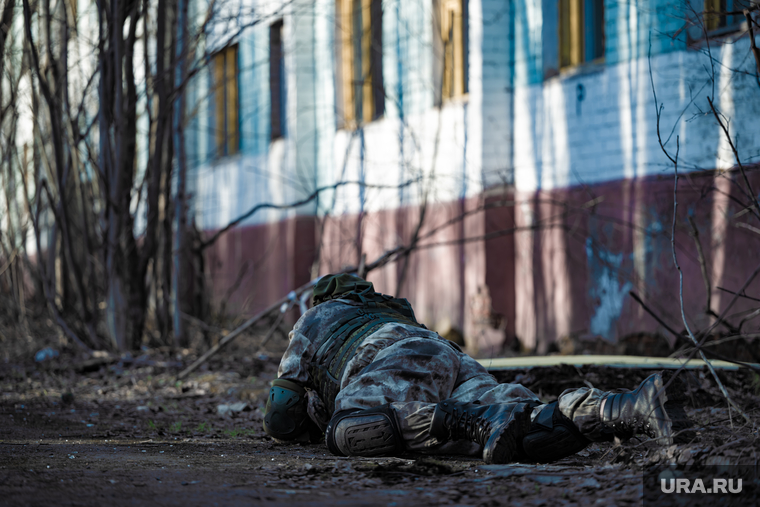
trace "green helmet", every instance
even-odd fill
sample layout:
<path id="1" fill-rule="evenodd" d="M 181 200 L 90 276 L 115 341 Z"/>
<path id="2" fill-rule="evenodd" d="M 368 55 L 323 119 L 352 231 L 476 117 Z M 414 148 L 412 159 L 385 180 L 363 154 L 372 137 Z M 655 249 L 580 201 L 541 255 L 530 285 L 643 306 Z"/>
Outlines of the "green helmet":
<path id="1" fill-rule="evenodd" d="M 342 295 L 348 293 L 365 294 L 374 293 L 374 287 L 372 283 L 355 275 L 345 273 L 341 274 L 330 274 L 326 275 L 319 280 L 313 289 L 312 304 L 315 306 L 325 301 L 338 298 Z"/>

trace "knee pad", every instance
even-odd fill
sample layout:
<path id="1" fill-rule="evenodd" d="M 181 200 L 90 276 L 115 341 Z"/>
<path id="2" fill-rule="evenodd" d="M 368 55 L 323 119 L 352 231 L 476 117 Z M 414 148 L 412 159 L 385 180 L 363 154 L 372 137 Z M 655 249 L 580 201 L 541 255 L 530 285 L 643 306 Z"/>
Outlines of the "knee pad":
<path id="1" fill-rule="evenodd" d="M 327 446 L 331 453 L 343 456 L 364 456 L 397 455 L 403 451 L 403 441 L 393 412 L 388 404 L 370 409 L 341 411 L 335 414 L 330 421 L 326 430 L 325 438 Z"/>
<path id="2" fill-rule="evenodd" d="M 549 404 L 545 405 L 534 419 L 528 433 L 522 440 L 522 446 L 525 456 L 528 460 L 541 463 L 546 463 L 556 461 L 574 454 L 584 449 L 591 441 L 583 436 L 573 422 L 561 413 L 557 402 Z"/>
<path id="3" fill-rule="evenodd" d="M 276 379 L 272 383 L 265 410 L 264 429 L 267 434 L 279 440 L 293 440 L 308 430 L 310 421 L 307 411 L 307 399 L 305 389 L 294 382 L 282 379 Z"/>

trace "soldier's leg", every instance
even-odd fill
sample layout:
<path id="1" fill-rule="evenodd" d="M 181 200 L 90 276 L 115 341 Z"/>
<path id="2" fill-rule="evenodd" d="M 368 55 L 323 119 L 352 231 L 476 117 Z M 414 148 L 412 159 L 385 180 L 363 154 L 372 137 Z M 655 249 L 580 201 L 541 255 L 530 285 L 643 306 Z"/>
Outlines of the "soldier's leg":
<path id="1" fill-rule="evenodd" d="M 656 373 L 644 380 L 635 390 L 613 393 L 587 387 L 563 392 L 560 396 L 557 403 L 558 410 L 573 421 L 583 435 L 593 441 L 608 441 L 615 437 L 626 439 L 636 434 L 645 434 L 658 440 L 661 444 L 668 445 L 672 444 L 672 421 L 665 407 L 668 397 L 661 374 Z"/>
<path id="2" fill-rule="evenodd" d="M 635 391 L 616 394 L 586 387 L 564 391 L 556 403 L 540 404 L 537 397 L 525 387 L 517 384 L 497 384 L 481 365 L 466 355 L 461 359 L 459 378 L 464 381 L 455 388 L 451 398 L 458 401 L 476 400 L 482 404 L 509 403 L 527 401 L 533 403 L 532 422 L 528 434 L 523 438 L 521 458 L 532 461 L 549 462 L 564 458 L 580 451 L 593 441 L 610 441 L 615 436 L 627 438 L 640 433 L 646 434 L 664 444 L 672 443 L 672 423 L 665 409 L 667 398 L 660 374 L 655 374 L 646 379 Z"/>
<path id="3" fill-rule="evenodd" d="M 672 422 L 665 408 L 667 397 L 661 375 L 654 374 L 641 383 L 634 391 L 613 393 L 587 387 L 567 390 L 561 394 L 556 402 L 536 407 L 531 430 L 523 440 L 524 457 L 532 461 L 546 462 L 555 461 L 579 451 L 592 441 L 611 441 L 615 436 L 625 440 L 636 434 L 646 434 L 665 446 L 672 443 Z"/>
<path id="4" fill-rule="evenodd" d="M 531 391 L 518 384 L 499 384 L 480 364 L 443 341 L 427 338 L 409 338 L 384 349 L 373 362 L 347 384 L 336 399 L 336 413 L 326 434 L 331 451 L 341 454 L 374 455 L 411 450 L 421 452 L 476 452 L 487 442 L 485 437 L 468 442 L 460 437 L 473 428 L 457 426 L 456 422 L 478 420 L 488 427 L 506 423 L 508 439 L 519 438 L 521 457 L 534 461 L 554 461 L 573 454 L 584 448 L 592 441 L 609 441 L 614 434 L 625 438 L 641 431 L 668 443 L 670 436 L 670 422 L 664 408 L 666 397 L 662 389 L 662 379 L 656 374 L 641 384 L 635 392 L 614 394 L 595 389 L 583 388 L 565 391 L 557 402 L 543 405 Z M 523 408 L 514 408 L 527 402 L 532 408 L 530 427 L 522 437 Z M 490 460 L 487 448 L 483 459 Z"/>
<path id="5" fill-rule="evenodd" d="M 332 453 L 348 455 L 379 455 L 396 453 L 416 447 L 420 424 L 430 423 L 435 403 L 450 396 L 455 384 L 459 363 L 459 352 L 443 340 L 425 337 L 414 337 L 399 341 L 380 351 L 372 362 L 351 378 L 342 388 L 335 400 L 335 412 L 326 431 L 326 441 Z"/>
<path id="6" fill-rule="evenodd" d="M 503 462 L 511 459 L 522 435 L 529 425 L 530 409 L 526 404 L 498 403 L 519 400 L 532 401 L 538 399 L 520 385 L 500 385 L 478 364 L 449 343 L 439 339 L 410 338 L 398 342 L 380 352 L 372 362 L 345 385 L 336 399 L 336 411 L 326 432 L 326 440 L 331 451 L 338 454 L 359 455 L 379 455 L 408 450 L 437 452 L 468 453 L 484 449 L 484 459 L 489 462 Z M 490 405 L 449 405 L 457 414 L 442 411 L 440 402 L 461 396 L 476 400 L 477 392 L 481 394 L 485 391 L 500 392 L 484 398 L 498 402 Z M 460 365 L 464 357 L 479 368 L 477 375 Z M 438 412 L 438 425 L 433 425 Z M 459 389 L 464 382 L 467 388 Z M 461 412 L 465 417 L 455 416 Z"/>
<path id="7" fill-rule="evenodd" d="M 516 455 L 517 459 L 529 461 L 550 462 L 575 454 L 587 446 L 591 442 L 582 435 L 572 420 L 562 415 L 556 408 L 556 404 L 542 404 L 537 396 L 521 384 L 500 384 L 475 360 L 467 356 L 461 359 L 460 378 L 463 382 L 452 393 L 453 401 L 460 402 L 474 401 L 480 404 L 528 403 L 532 409 L 530 426 L 519 444 Z"/>

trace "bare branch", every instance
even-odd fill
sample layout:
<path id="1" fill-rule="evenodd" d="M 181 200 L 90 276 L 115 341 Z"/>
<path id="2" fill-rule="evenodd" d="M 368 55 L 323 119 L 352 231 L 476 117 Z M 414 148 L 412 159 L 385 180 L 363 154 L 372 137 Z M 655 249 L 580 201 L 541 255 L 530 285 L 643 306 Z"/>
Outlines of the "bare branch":
<path id="1" fill-rule="evenodd" d="M 724 133 L 725 137 L 731 148 L 747 187 L 744 191 L 747 195 L 754 203 L 754 210 L 752 210 L 753 214 L 760 220 L 760 203 L 752 187 L 738 153 L 736 146 L 731 137 L 728 129 L 722 120 L 715 107 L 711 98 L 707 96 L 708 103 L 709 103 L 714 116 Z"/>
<path id="2" fill-rule="evenodd" d="M 697 348 L 698 352 L 710 371 L 723 395 L 729 405 L 729 417 L 731 407 L 737 410 L 744 418 L 748 423 L 750 419 L 739 406 L 734 403 L 712 365 L 707 358 L 700 346 L 689 325 L 684 311 L 683 288 L 683 273 L 677 259 L 677 254 L 675 246 L 675 234 L 678 202 L 677 198 L 678 182 L 678 169 L 677 164 L 680 147 L 679 137 L 677 135 L 676 140 L 677 148 L 674 161 L 674 206 L 671 235 L 671 244 L 673 260 L 679 274 L 679 297 L 681 317 L 689 337 Z"/>
<path id="3" fill-rule="evenodd" d="M 712 291 L 707 269 L 706 261 L 701 243 L 697 226 L 692 216 L 688 216 L 688 221 L 691 227 L 691 235 L 694 240 L 696 246 L 700 268 L 706 292 L 706 313 L 710 315 L 715 315 L 711 307 L 711 293 Z"/>
<path id="4" fill-rule="evenodd" d="M 633 291 L 629 291 L 629 295 L 637 302 L 641 305 L 643 309 L 678 340 L 683 339 L 682 335 L 674 330 L 667 324 L 645 304 L 639 296 Z"/>
<path id="5" fill-rule="evenodd" d="M 745 294 L 740 294 L 729 290 L 722 287 L 716 287 L 717 289 L 737 296 L 750 300 L 760 302 L 760 299 L 749 296 Z"/>
<path id="6" fill-rule="evenodd" d="M 344 185 L 355 184 L 363 186 L 366 188 L 385 188 L 394 189 L 406 187 L 420 180 L 418 178 L 406 181 L 399 185 L 373 185 L 358 181 L 341 181 L 334 184 L 318 188 L 305 198 L 288 204 L 284 204 L 264 203 L 256 205 L 242 215 L 232 221 L 218 231 L 207 240 L 202 242 L 198 248 L 199 250 L 203 250 L 216 242 L 219 238 L 222 235 L 259 211 L 263 209 L 290 209 L 299 207 L 307 204 L 316 199 L 320 193 L 329 190 L 333 190 Z"/>
<path id="7" fill-rule="evenodd" d="M 751 15 L 751 11 L 760 9 L 760 4 L 755 4 L 750 8 L 743 11 L 745 17 L 747 22 L 750 42 L 750 47 L 755 59 L 756 66 L 758 74 L 760 74 L 760 49 L 756 44 L 753 25 L 755 22 Z"/>

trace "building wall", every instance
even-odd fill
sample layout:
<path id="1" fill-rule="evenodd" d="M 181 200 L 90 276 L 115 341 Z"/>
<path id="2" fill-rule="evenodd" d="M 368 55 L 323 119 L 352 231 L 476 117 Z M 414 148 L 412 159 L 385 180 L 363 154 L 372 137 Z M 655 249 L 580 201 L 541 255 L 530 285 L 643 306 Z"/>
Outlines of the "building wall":
<path id="1" fill-rule="evenodd" d="M 546 0 L 516 2 L 473 0 L 469 2 L 469 94 L 435 106 L 432 1 L 383 1 L 383 70 L 386 101 L 384 117 L 351 130 L 337 129 L 334 1 L 299 1 L 281 4 L 286 33 L 287 135 L 271 143 L 269 129 L 268 43 L 266 23 L 246 31 L 240 38 L 242 152 L 226 159 L 215 159 L 209 150 L 208 126 L 198 121 L 195 209 L 198 226 L 209 234 L 261 203 L 295 203 L 322 189 L 317 198 L 293 209 L 260 209 L 207 251 L 209 282 L 217 299 L 226 295 L 247 260 L 254 268 L 229 298 L 229 308 L 252 313 L 313 276 L 357 264 L 363 252 L 370 261 L 420 235 L 419 249 L 407 259 L 369 274 L 379 290 L 409 297 L 421 320 L 440 330 L 452 327 L 462 330 L 471 349 L 489 355 L 518 337 L 523 347 L 544 351 L 559 337 L 602 338 L 611 342 L 638 331 L 665 332 L 628 295 L 633 289 L 679 330 L 678 281 L 669 250 L 673 166 L 661 151 L 656 131 L 658 105 L 662 138 L 671 155 L 679 141 L 679 170 L 690 175 L 681 185 L 676 242 L 685 273 L 685 309 L 697 325 L 707 322 L 706 296 L 686 217 L 694 217 L 706 253 L 712 286 L 736 287 L 752 263 L 757 239 L 747 230 L 728 226 L 731 192 L 738 191 L 731 151 L 707 108 L 707 93 L 731 121 L 732 135 L 739 134 L 740 156 L 751 163 L 760 157 L 760 131 L 755 126 L 760 104 L 751 69 L 747 36 L 731 35 L 724 44 L 688 46 L 683 25 L 689 10 L 685 2 L 672 0 L 605 1 L 605 59 L 558 73 L 557 2 Z M 712 308 L 719 313 L 727 298 L 713 287 Z"/>
<path id="2" fill-rule="evenodd" d="M 624 337 L 644 332 L 661 334 L 672 346 L 674 339 L 666 328 L 655 321 L 628 293 L 632 290 L 673 329 L 679 332 L 685 328 L 681 320 L 679 277 L 673 261 L 671 239 L 674 179 L 669 175 L 656 175 L 562 189 L 544 190 L 516 196 L 522 202 L 516 209 L 518 226 L 543 222 L 539 230 L 516 233 L 516 334 L 525 346 L 543 351 L 557 338 L 570 337 L 582 340 L 604 339 L 614 344 Z M 756 268 L 760 237 L 752 231 L 731 224 L 730 218 L 742 210 L 732 198 L 742 199 L 740 172 L 711 171 L 695 173 L 679 182 L 675 243 L 679 263 L 684 273 L 683 288 L 684 309 L 692 330 L 703 329 L 715 320 L 707 312 L 707 295 L 696 243 L 700 242 L 711 287 L 711 308 L 717 314 L 726 309 L 733 295 L 716 287 L 736 292 Z M 752 306 L 740 299 L 732 308 L 734 326 L 742 319 L 740 313 Z M 760 174 L 756 171 L 748 173 L 753 188 L 760 186 Z M 752 320 L 742 329 L 746 332 L 756 332 L 758 324 Z M 757 295 L 760 284 L 755 280 L 746 291 Z M 598 200 L 598 205 L 587 207 L 592 195 Z M 696 239 L 688 219 L 693 221 L 698 232 Z M 714 192 L 719 187 L 725 194 Z"/>
<path id="3" fill-rule="evenodd" d="M 304 252 L 320 252 L 320 273 L 358 263 L 359 249 L 371 260 L 385 250 L 402 244 L 414 231 L 421 203 L 428 209 L 424 224 L 434 224 L 462 209 L 460 202 L 471 202 L 484 188 L 480 163 L 470 152 L 470 145 L 483 146 L 483 141 L 469 130 L 482 131 L 483 121 L 478 111 L 471 115 L 468 97 L 447 101 L 441 108 L 434 107 L 431 2 L 390 2 L 384 5 L 384 71 L 386 94 L 386 115 L 355 130 L 336 129 L 333 35 L 334 14 L 331 2 L 298 2 L 284 13 L 288 91 L 287 136 L 270 144 L 255 141 L 266 138 L 269 113 L 266 56 L 266 26 L 249 30 L 240 38 L 242 144 L 240 154 L 218 160 L 206 147 L 212 140 L 199 127 L 195 201 L 196 221 L 207 236 L 261 203 L 290 203 L 302 200 L 319 188 L 346 183 L 320 192 L 317 199 L 290 211 L 261 209 L 242 222 L 234 237 L 211 247 L 207 254 L 208 280 L 216 299 L 225 293 L 247 258 L 255 259 L 259 270 L 284 280 L 295 280 L 311 272 L 313 259 L 306 259 Z M 449 298 L 412 301 L 422 314 L 434 319 L 443 314 L 450 325 L 460 330 L 465 327 L 463 279 L 473 294 L 483 283 L 482 268 L 472 281 L 458 273 L 464 259 L 462 252 L 479 249 L 469 245 L 452 250 L 454 280 L 439 282 L 454 294 Z M 312 222 L 312 230 L 281 244 L 287 258 L 301 258 L 303 266 L 294 266 L 282 260 L 271 242 L 288 228 L 284 227 L 297 217 Z M 247 298 L 248 286 L 241 284 L 230 299 L 227 308 L 251 313 L 263 307 L 267 301 Z M 425 294 L 429 283 L 410 269 L 404 292 Z M 507 135 L 504 122 L 495 110 L 488 133 L 502 137 L 497 144 L 503 152 Z M 399 213 L 411 218 L 395 220 L 396 229 L 375 230 L 375 224 Z M 470 96 L 485 93 L 473 85 Z M 363 230 L 355 225 L 362 216 Z M 470 50 L 482 55 L 481 47 Z M 379 279 L 392 276 L 384 271 Z M 499 46 L 488 51 L 497 54 Z M 499 159 L 498 150 L 491 157 Z"/>
<path id="4" fill-rule="evenodd" d="M 760 153 L 760 130 L 756 129 L 760 106 L 753 71 L 754 62 L 746 58 L 749 43 L 746 37 L 710 48 L 716 69 L 713 88 L 709 60 L 702 46 L 591 66 L 515 90 L 515 139 L 514 180 L 518 201 L 517 226 L 532 226 L 565 213 L 555 204 L 569 200 L 576 209 L 599 200 L 601 208 L 621 223 L 576 217 L 572 235 L 559 229 L 520 232 L 516 236 L 516 289 L 517 298 L 516 334 L 527 347 L 545 350 L 549 343 L 560 336 L 599 336 L 613 342 L 630 333 L 646 330 L 668 334 L 642 311 L 627 292 L 646 293 L 665 315 L 679 316 L 677 281 L 668 242 L 652 242 L 651 233 L 669 232 L 672 215 L 672 187 L 673 165 L 658 145 L 656 103 L 663 107 L 660 119 L 661 138 L 673 158 L 678 146 L 680 172 L 736 189 L 735 174 L 728 179 L 712 170 L 733 168 L 737 162 L 710 110 L 707 96 L 714 97 L 715 106 L 730 119 L 732 137 L 740 136 L 739 154 L 744 163 L 755 161 Z M 726 220 L 738 210 L 728 211 L 725 197 L 716 200 L 694 192 L 689 183 L 682 181 L 683 207 L 697 222 L 703 241 L 715 248 L 711 277 L 713 286 L 729 283 L 754 270 L 752 253 L 730 252 L 736 261 L 726 268 L 722 266 L 731 241 L 754 241 L 753 235 L 726 229 Z M 705 295 L 693 241 L 685 240 L 681 245 L 688 282 L 694 284 L 686 299 L 687 315 L 695 315 L 702 326 L 705 322 Z M 613 38 L 610 59 L 620 57 L 619 41 L 629 33 Z M 716 295 L 713 309 L 719 312 L 727 298 Z M 680 317 L 670 323 L 681 330 Z M 677 225 L 685 228 L 685 214 Z M 578 90 L 583 89 L 583 100 L 579 100 Z M 634 23 L 629 16 L 622 23 Z"/>

